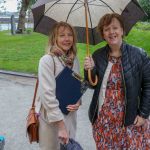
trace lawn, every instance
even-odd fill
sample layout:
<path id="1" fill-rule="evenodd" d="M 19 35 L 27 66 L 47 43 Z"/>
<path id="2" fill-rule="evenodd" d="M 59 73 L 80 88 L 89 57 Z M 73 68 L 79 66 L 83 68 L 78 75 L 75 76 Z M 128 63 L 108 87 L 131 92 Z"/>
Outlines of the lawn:
<path id="1" fill-rule="evenodd" d="M 41 34 L 32 32 L 31 34 L 16 35 L 12 36 L 9 31 L 1 31 L 0 34 L 0 69 L 3 70 L 8 70 L 21 72 L 38 74 L 37 73 L 38 63 L 41 56 L 45 53 L 46 53 L 48 38 L 45 36 Z M 124 40 L 131 44 L 144 48 L 150 56 L 150 24 L 143 22 L 145 23 L 140 23 L 136 24 L 129 34 Z M 80 62 L 82 76 L 83 74 L 83 63 L 86 53 L 86 48 L 85 44 L 79 44 L 78 42 L 77 46 L 78 50 L 78 55 Z M 105 44 L 104 42 L 101 43 L 95 46 L 90 46 L 90 49 L 91 55 L 95 49 L 97 49 Z"/>

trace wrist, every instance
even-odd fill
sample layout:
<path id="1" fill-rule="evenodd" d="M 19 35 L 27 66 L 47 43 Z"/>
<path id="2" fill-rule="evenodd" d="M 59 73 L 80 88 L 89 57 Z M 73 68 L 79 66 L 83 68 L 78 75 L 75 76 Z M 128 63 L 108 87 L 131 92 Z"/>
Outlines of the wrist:
<path id="1" fill-rule="evenodd" d="M 141 111 L 139 111 L 138 116 L 142 117 L 142 118 L 146 119 L 150 116 L 148 115 L 147 115 Z"/>

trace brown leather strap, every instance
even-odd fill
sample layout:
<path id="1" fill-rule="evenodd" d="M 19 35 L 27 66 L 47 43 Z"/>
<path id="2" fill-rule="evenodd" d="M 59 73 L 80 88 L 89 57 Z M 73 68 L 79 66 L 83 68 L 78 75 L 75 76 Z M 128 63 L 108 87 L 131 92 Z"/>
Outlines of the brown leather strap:
<path id="1" fill-rule="evenodd" d="M 32 107 L 35 107 L 35 101 L 38 87 L 39 82 L 38 77 L 36 83 L 36 84 L 34 92 L 33 102 L 32 103 Z M 51 55 L 53 60 L 54 68 L 54 76 L 56 71 L 55 63 L 53 55 Z"/>
<path id="2" fill-rule="evenodd" d="M 35 89 L 34 92 L 33 102 L 32 103 L 32 107 L 35 107 L 35 103 L 36 95 L 38 87 L 38 84 L 39 82 L 37 78 Z"/>
<path id="3" fill-rule="evenodd" d="M 52 56 L 54 67 L 54 76 L 56 73 L 56 68 L 55 65 L 56 67 L 53 55 Z"/>

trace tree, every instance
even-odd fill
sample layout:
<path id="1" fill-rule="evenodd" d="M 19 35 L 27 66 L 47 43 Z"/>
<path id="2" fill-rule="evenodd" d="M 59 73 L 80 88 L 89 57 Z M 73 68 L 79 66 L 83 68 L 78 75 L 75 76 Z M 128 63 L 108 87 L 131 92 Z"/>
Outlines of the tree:
<path id="1" fill-rule="evenodd" d="M 147 19 L 145 20 L 150 19 L 150 0 L 139 0 L 139 2 L 144 11 L 146 12 L 148 16 L 144 19 Z"/>
<path id="2" fill-rule="evenodd" d="M 3 3 L 7 2 L 5 1 L 7 0 L 0 0 L 0 4 Z"/>
<path id="3" fill-rule="evenodd" d="M 6 2 L 6 0 L 0 0 L 0 6 L 1 10 L 0 12 L 2 12 L 2 11 L 5 12 L 6 10 L 5 6 L 4 5 Z"/>
<path id="4" fill-rule="evenodd" d="M 27 30 L 25 29 L 26 15 L 27 10 L 31 8 L 30 7 L 34 2 L 35 4 L 36 0 L 22 0 L 20 1 L 18 0 L 18 7 L 19 5 L 18 9 L 20 7 L 19 17 L 18 21 L 17 32 L 19 33 L 23 33 L 23 31 Z"/>

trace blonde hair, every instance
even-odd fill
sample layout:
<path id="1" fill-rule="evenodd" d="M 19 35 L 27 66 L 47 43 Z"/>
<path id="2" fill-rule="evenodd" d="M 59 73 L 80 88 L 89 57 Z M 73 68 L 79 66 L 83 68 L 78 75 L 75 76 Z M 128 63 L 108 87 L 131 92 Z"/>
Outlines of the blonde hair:
<path id="1" fill-rule="evenodd" d="M 100 20 L 98 24 L 97 29 L 103 39 L 103 30 L 104 26 L 108 26 L 112 21 L 112 19 L 116 18 L 119 22 L 121 27 L 122 27 L 124 33 L 124 23 L 122 18 L 121 15 L 120 15 L 116 13 L 109 13 L 111 14 L 107 13 L 109 14 L 105 14 Z"/>
<path id="2" fill-rule="evenodd" d="M 50 33 L 49 38 L 49 47 L 51 47 L 55 46 L 57 39 L 58 35 L 58 31 L 60 27 L 62 27 L 70 29 L 73 35 L 73 44 L 71 48 L 68 52 L 68 55 L 73 55 L 75 57 L 77 53 L 76 43 L 77 41 L 76 34 L 74 28 L 69 24 L 65 22 L 61 21 L 62 22 L 57 22 L 54 26 Z"/>

